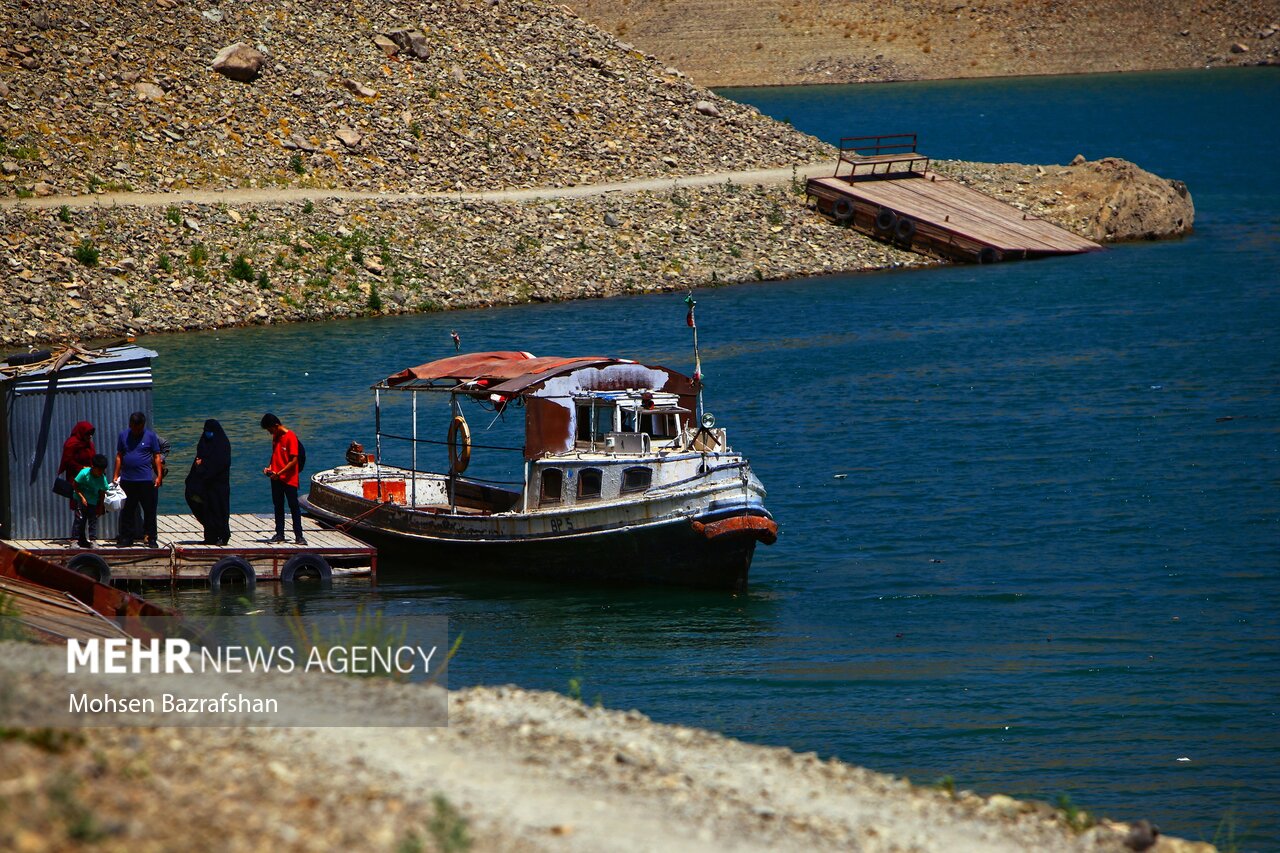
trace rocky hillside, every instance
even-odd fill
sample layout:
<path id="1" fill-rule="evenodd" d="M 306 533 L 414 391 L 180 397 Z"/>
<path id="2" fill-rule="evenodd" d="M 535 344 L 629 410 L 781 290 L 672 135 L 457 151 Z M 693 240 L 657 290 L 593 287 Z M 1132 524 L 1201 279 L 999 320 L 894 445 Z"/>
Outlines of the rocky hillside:
<path id="1" fill-rule="evenodd" d="M 683 75 L 545 0 L 436 0 L 393 4 L 356 0 L 338 4 L 232 0 L 220 4 L 165 0 L 121 4 L 102 0 L 0 1 L 0 194 L 40 195 L 197 187 L 305 186 L 434 190 L 560 185 L 807 162 L 828 152 L 823 143 L 691 84 Z M 239 43 L 245 46 L 219 72 L 212 69 L 221 52 Z"/>
<path id="2" fill-rule="evenodd" d="M 768 85 L 1123 71 L 1268 63 L 1280 62 L 1280 7 L 1272 0 L 1095 0 L 1089 3 L 1036 0 L 972 3 L 961 0 L 916 0 L 904 3 L 812 0 L 573 0 L 569 3 L 586 18 L 687 72 L 694 81 L 707 86 Z"/>
<path id="3" fill-rule="evenodd" d="M 0 343 L 8 347 L 65 339 L 435 310 L 607 296 L 926 264 L 934 261 L 836 225 L 807 207 L 802 174 L 772 185 L 733 183 L 577 198 L 512 201 L 472 198 L 323 198 L 266 203 L 181 201 L 158 205 L 55 207 L 56 199 L 0 206 L 0 274 L 15 286 L 0 289 Z M 1187 188 L 1118 159 L 1061 166 L 937 162 L 936 168 L 1021 209 L 1100 241 L 1178 236 L 1191 230 L 1194 212 Z"/>

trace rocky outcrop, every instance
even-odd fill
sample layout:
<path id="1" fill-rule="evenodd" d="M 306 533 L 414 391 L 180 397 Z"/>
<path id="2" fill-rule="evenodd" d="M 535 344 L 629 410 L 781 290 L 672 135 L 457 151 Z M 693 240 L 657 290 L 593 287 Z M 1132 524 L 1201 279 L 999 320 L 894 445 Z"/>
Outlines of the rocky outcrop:
<path id="1" fill-rule="evenodd" d="M 1117 157 L 1086 162 L 1082 157 L 1068 166 L 1038 166 L 981 164 L 935 161 L 934 168 L 1006 202 L 1096 241 L 1111 242 L 1172 238 L 1190 233 L 1194 225 L 1194 204 L 1186 185 L 1176 180 L 1165 179 Z"/>

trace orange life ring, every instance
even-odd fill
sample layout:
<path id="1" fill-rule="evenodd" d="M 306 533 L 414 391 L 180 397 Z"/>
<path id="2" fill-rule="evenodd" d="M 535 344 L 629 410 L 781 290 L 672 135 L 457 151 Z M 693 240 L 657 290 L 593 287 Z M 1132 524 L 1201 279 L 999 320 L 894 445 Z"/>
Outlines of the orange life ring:
<path id="1" fill-rule="evenodd" d="M 459 474 L 465 471 L 469 464 L 471 453 L 471 434 L 466 420 L 460 415 L 456 415 L 452 420 L 449 427 L 447 441 L 449 450 L 450 466 L 451 473 Z M 461 441 L 459 444 L 459 435 L 461 435 Z"/>

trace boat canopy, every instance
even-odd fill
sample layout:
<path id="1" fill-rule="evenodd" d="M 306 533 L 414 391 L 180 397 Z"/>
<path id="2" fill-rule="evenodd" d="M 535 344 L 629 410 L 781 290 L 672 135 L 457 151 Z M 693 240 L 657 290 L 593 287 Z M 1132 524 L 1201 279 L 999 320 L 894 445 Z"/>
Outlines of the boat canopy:
<path id="1" fill-rule="evenodd" d="M 682 395 L 696 393 L 693 381 L 688 377 L 664 367 L 643 365 L 628 359 L 598 356 L 560 357 L 537 357 L 528 352 L 496 351 L 451 356 L 399 371 L 377 384 L 375 388 L 421 391 L 428 390 L 483 396 L 498 394 L 509 397 L 530 395 L 542 390 L 551 379 L 575 375 L 580 381 L 569 384 L 575 389 L 620 390 L 629 388 L 663 390 Z"/>
<path id="2" fill-rule="evenodd" d="M 698 387 L 692 378 L 662 366 L 641 364 L 631 360 L 608 357 L 537 357 L 527 352 L 500 351 L 458 355 L 403 370 L 374 385 L 375 389 L 443 392 L 486 398 L 496 403 L 521 397 L 526 405 L 526 458 L 567 451 L 573 448 L 575 425 L 575 399 L 585 392 L 636 391 L 650 390 L 674 395 L 674 411 L 694 409 Z"/>

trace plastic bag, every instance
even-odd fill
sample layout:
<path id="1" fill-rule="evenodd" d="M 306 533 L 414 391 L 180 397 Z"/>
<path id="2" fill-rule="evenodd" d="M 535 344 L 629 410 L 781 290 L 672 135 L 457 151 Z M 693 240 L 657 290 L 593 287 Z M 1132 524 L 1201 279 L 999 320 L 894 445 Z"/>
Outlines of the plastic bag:
<path id="1" fill-rule="evenodd" d="M 117 512 L 123 507 L 126 497 L 125 492 L 118 482 L 112 482 L 108 487 L 104 497 L 104 502 L 106 511 L 111 512 Z"/>

